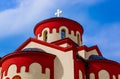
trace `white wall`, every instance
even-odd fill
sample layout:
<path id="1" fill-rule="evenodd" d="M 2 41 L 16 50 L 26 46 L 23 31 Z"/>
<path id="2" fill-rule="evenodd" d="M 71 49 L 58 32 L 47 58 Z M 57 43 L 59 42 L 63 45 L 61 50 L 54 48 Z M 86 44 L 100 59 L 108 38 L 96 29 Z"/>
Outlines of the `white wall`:
<path id="1" fill-rule="evenodd" d="M 79 70 L 79 79 L 83 79 L 83 74 L 81 70 Z"/>
<path id="2" fill-rule="evenodd" d="M 79 52 L 78 50 L 78 55 L 84 58 L 85 58 L 85 55 L 86 51 L 84 50 L 80 50 Z"/>
<path id="3" fill-rule="evenodd" d="M 118 79 L 120 79 L 120 73 L 118 76 Z"/>
<path id="4" fill-rule="evenodd" d="M 113 79 L 116 79 L 116 77 L 117 76 L 113 75 Z"/>
<path id="5" fill-rule="evenodd" d="M 95 48 L 94 50 L 92 50 L 88 52 L 85 53 L 85 58 L 88 59 L 90 57 L 88 56 L 94 55 L 98 55 L 98 53 Z"/>
<path id="6" fill-rule="evenodd" d="M 86 52 L 88 51 L 82 50 L 78 51 L 78 55 L 86 59 L 90 58 L 89 57 L 89 56 L 94 55 L 98 55 L 98 51 L 97 53 L 96 49 L 93 49 L 93 50 Z"/>
<path id="7" fill-rule="evenodd" d="M 29 67 L 30 71 L 29 69 L 29 72 L 25 72 L 25 66 L 22 66 L 20 72 L 20 73 L 15 72 L 17 71 L 17 66 L 15 64 L 11 65 L 8 69 L 8 73 L 7 76 L 3 76 L 3 78 L 1 79 L 6 79 L 6 77 L 9 77 L 11 79 L 16 75 L 18 75 L 22 78 L 20 79 L 50 79 L 50 69 L 48 68 L 45 69 L 45 74 L 42 73 L 42 66 L 38 63 L 32 63 Z M 4 75 L 4 74 L 3 73 L 3 75 Z"/>
<path id="8" fill-rule="evenodd" d="M 38 40 L 43 40 L 43 36 L 45 36 L 43 34 L 45 30 L 48 31 L 48 36 L 47 40 L 48 38 L 47 42 L 50 43 L 61 39 L 61 30 L 64 29 L 66 30 L 66 37 L 71 39 L 72 40 L 76 43 L 77 43 L 77 35 L 75 37 L 74 32 L 75 31 L 71 31 L 71 34 L 69 34 L 69 31 L 67 27 L 63 26 L 61 26 L 59 30 L 59 33 L 56 32 L 56 28 L 52 29 L 52 33 L 50 33 L 50 29 L 48 28 L 44 28 L 42 32 L 42 33 L 41 37 L 38 33 L 38 38 L 37 36 Z M 77 34 L 79 34 L 80 38 L 80 45 L 82 45 L 81 39 L 81 35 L 77 30 L 76 33 Z"/>
<path id="9" fill-rule="evenodd" d="M 57 56 L 54 61 L 54 79 L 62 79 L 64 72 L 62 64 Z"/>
<path id="10" fill-rule="evenodd" d="M 102 71 L 99 71 L 98 75 L 99 79 L 110 79 L 110 77 L 109 72 L 105 70 L 100 70 Z"/>
<path id="11" fill-rule="evenodd" d="M 73 55 L 73 51 L 72 50 L 67 52 L 65 52 L 55 49 L 51 47 L 45 46 L 44 45 L 33 42 L 31 42 L 23 49 L 28 48 L 39 48 L 47 52 L 48 53 L 55 55 L 56 55 L 59 60 L 59 61 L 57 62 L 61 64 L 64 71 L 63 70 L 63 74 L 61 78 L 62 79 L 70 79 L 68 78 L 74 79 L 74 66 Z M 58 68 L 57 70 L 55 67 L 55 72 L 58 72 L 59 69 L 59 71 L 62 70 Z M 60 75 L 59 76 L 62 74 L 57 74 L 56 73 L 55 78 L 57 78 L 56 75 Z M 56 61 L 58 60 L 54 60 Z M 56 62 L 55 63 L 56 66 Z"/>
<path id="12" fill-rule="evenodd" d="M 67 43 L 66 43 L 59 45 L 59 46 L 64 48 L 69 46 L 69 44 Z"/>

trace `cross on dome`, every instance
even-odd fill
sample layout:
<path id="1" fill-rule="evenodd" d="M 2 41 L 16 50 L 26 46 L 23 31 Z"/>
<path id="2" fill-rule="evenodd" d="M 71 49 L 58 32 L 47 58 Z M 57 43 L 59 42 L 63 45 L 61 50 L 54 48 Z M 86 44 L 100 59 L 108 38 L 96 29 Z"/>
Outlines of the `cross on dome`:
<path id="1" fill-rule="evenodd" d="M 57 12 L 54 14 L 58 17 L 60 17 L 60 14 L 63 12 L 61 10 L 57 9 Z"/>

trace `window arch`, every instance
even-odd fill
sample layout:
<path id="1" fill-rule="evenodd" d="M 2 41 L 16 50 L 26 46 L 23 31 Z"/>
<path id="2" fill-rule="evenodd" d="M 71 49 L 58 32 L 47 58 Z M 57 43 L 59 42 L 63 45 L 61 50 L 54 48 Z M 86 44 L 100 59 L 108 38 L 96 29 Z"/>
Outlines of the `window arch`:
<path id="1" fill-rule="evenodd" d="M 48 37 L 48 34 L 46 30 L 45 30 L 43 34 L 43 40 L 46 41 L 47 41 Z"/>
<path id="2" fill-rule="evenodd" d="M 66 36 L 66 31 L 67 30 L 63 29 L 61 31 L 61 37 L 63 40 Z"/>
<path id="3" fill-rule="evenodd" d="M 80 45 L 80 36 L 81 35 L 77 34 L 77 44 Z"/>
<path id="4" fill-rule="evenodd" d="M 95 79 L 95 74 L 94 73 L 90 73 L 89 77 L 90 75 L 90 79 Z"/>
<path id="5" fill-rule="evenodd" d="M 8 76 L 6 79 L 10 79 Z"/>
<path id="6" fill-rule="evenodd" d="M 13 79 L 20 79 L 22 78 L 18 75 L 17 75 L 12 78 Z"/>
<path id="7" fill-rule="evenodd" d="M 110 79 L 110 76 L 108 71 L 104 70 L 100 70 L 98 74 L 98 76 L 99 78 L 97 79 Z"/>
<path id="8" fill-rule="evenodd" d="M 113 79 L 116 79 L 116 77 L 117 76 L 113 75 Z"/>
<path id="9" fill-rule="evenodd" d="M 79 70 L 79 79 L 83 79 L 83 74 L 81 70 Z"/>

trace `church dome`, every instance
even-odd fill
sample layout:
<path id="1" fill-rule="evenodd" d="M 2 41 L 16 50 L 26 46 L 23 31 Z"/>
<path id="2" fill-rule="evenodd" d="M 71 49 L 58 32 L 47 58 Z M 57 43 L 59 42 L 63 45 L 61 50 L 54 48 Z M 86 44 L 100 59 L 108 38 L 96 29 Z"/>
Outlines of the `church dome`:
<path id="1" fill-rule="evenodd" d="M 36 25 L 34 29 L 34 33 L 36 37 L 38 40 L 42 40 L 50 43 L 51 42 L 59 40 L 65 38 L 69 38 L 75 42 L 80 45 L 82 44 L 82 40 L 83 28 L 79 23 L 73 20 L 61 17 L 54 17 L 56 18 L 52 18 L 44 20 L 40 22 Z"/>

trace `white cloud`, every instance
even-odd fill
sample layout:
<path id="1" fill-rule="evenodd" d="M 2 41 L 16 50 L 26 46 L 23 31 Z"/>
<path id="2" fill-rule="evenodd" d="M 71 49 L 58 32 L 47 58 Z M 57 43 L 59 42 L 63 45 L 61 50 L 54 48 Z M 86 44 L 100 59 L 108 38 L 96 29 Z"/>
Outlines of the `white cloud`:
<path id="1" fill-rule="evenodd" d="M 98 32 L 93 32 L 93 35 L 90 35 L 90 36 L 86 34 L 85 33 L 84 40 L 84 44 L 87 44 L 89 46 L 96 44 L 95 45 L 97 44 L 99 47 L 103 55 L 104 56 L 109 59 L 113 60 L 117 60 L 118 61 L 119 56 L 120 58 L 120 47 L 119 42 L 120 44 L 120 39 L 119 35 L 120 35 L 119 29 L 120 23 L 119 22 L 115 23 L 117 22 L 113 23 L 111 23 L 103 25 L 99 25 L 99 26 L 103 27 L 99 29 L 99 27 L 97 31 Z"/>
<path id="2" fill-rule="evenodd" d="M 0 12 L 0 38 L 1 38 L 15 34 L 22 33 L 26 33 L 22 31 L 26 31 L 28 29 L 33 29 L 33 28 L 36 23 L 37 22 L 41 20 L 41 19 L 48 18 L 49 15 L 50 17 L 51 11 L 54 14 L 52 11 L 56 11 L 52 9 L 56 9 L 57 7 L 68 6 L 69 6 L 69 4 L 77 3 L 81 3 L 82 5 L 82 3 L 86 4 L 91 3 L 89 4 L 94 3 L 100 2 L 98 1 L 100 0 L 95 1 L 97 0 L 91 0 L 87 1 L 79 0 L 74 1 L 64 0 L 60 1 L 62 0 L 53 1 L 49 0 L 17 0 L 17 2 L 18 6 L 15 8 L 6 10 L 2 12 Z"/>
<path id="3" fill-rule="evenodd" d="M 104 1 L 106 0 L 87 0 L 89 1 L 81 0 L 71 0 L 73 1 L 67 0 L 57 0 L 53 1 L 49 0 L 17 0 L 18 2 L 18 6 L 17 7 L 13 9 L 9 9 L 2 12 L 0 12 L 0 39 L 2 38 L 16 34 L 21 34 L 21 33 L 25 34 L 29 29 L 31 31 L 34 27 L 35 24 L 41 20 L 47 18 L 52 15 L 53 16 L 54 16 L 53 9 L 59 8 L 60 7 L 65 8 L 70 5 L 77 4 L 84 6 L 90 6 Z M 85 35 L 83 41 L 84 39 L 84 44 L 92 45 L 96 44 L 99 45 L 103 52 L 106 56 L 109 56 L 109 52 L 106 51 L 109 50 L 111 51 L 113 56 L 114 55 L 120 56 L 119 51 L 119 47 L 120 47 L 119 43 L 120 38 L 119 36 L 120 34 L 119 29 L 120 23 L 114 23 L 102 25 L 97 22 L 93 20 L 88 16 L 87 12 L 84 12 L 81 8 L 80 13 L 75 13 L 75 14 L 74 18 L 82 23 L 85 30 Z M 94 33 L 93 36 L 88 34 L 90 33 L 88 32 L 92 33 L 92 32 Z M 101 26 L 103 26 L 106 28 L 97 28 Z M 95 28 L 100 29 L 96 32 Z M 69 14 L 69 13 L 70 12 L 66 13 Z M 76 17 L 77 15 L 77 19 Z M 111 50 L 110 49 L 111 47 Z"/>
<path id="4" fill-rule="evenodd" d="M 35 22 L 39 19 L 42 19 L 46 17 L 46 15 L 47 17 L 49 13 L 47 12 L 50 12 L 51 9 L 49 8 L 53 7 L 53 4 L 55 4 L 50 2 L 52 1 L 48 0 L 28 0 L 30 1 L 26 0 L 23 0 L 18 3 L 19 5 L 19 6 L 13 9 L 9 9 L 2 12 L 0 12 L 0 29 L 1 27 L 0 32 L 0 38 L 11 35 L 17 33 L 22 33 L 24 29 L 25 29 L 25 30 L 30 28 L 33 27 L 34 23 Z"/>

